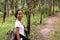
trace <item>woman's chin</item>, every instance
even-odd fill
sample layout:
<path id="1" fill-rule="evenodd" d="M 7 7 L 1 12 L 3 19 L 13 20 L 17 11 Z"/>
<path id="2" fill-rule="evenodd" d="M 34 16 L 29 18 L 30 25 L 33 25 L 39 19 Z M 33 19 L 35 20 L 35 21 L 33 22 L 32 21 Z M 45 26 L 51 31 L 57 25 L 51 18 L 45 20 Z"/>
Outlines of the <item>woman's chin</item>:
<path id="1" fill-rule="evenodd" d="M 23 18 L 18 18 L 21 19 Z"/>

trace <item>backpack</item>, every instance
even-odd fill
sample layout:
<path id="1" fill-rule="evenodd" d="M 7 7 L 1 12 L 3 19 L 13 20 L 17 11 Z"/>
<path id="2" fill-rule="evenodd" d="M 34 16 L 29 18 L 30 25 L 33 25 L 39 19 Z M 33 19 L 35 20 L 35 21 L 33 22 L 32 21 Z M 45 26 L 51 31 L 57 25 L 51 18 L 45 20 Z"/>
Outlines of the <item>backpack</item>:
<path id="1" fill-rule="evenodd" d="M 9 30 L 7 33 L 7 40 L 14 40 L 15 36 L 14 30 Z"/>

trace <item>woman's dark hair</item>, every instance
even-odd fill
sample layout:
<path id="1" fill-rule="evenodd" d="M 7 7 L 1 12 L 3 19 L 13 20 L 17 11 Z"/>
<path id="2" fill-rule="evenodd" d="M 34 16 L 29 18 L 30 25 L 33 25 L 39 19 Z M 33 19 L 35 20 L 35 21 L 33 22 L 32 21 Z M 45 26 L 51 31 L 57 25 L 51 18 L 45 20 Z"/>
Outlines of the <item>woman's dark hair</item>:
<path id="1" fill-rule="evenodd" d="M 23 13 L 23 10 L 22 9 L 18 9 L 17 11 L 16 9 L 15 16 L 17 18 L 18 11 L 22 11 Z"/>

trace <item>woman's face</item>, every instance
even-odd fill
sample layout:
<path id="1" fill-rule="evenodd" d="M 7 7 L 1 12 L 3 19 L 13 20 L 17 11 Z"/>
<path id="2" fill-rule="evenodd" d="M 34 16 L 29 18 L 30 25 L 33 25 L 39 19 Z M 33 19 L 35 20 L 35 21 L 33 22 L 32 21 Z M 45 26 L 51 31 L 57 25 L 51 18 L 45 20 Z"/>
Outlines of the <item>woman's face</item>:
<path id="1" fill-rule="evenodd" d="M 23 12 L 22 11 L 18 11 L 17 18 L 20 19 L 23 17 Z"/>

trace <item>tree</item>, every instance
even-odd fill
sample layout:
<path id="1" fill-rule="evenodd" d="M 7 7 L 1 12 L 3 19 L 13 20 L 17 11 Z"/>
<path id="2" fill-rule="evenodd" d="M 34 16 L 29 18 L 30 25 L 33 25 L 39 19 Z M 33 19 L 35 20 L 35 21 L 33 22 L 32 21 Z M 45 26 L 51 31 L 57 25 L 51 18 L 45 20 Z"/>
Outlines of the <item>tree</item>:
<path id="1" fill-rule="evenodd" d="M 26 0 L 27 6 L 28 6 L 27 17 L 27 26 L 28 30 L 27 37 L 28 38 L 29 33 L 30 35 L 30 22 L 31 10 L 30 0 Z"/>
<path id="2" fill-rule="evenodd" d="M 3 21 L 4 24 L 5 20 L 7 12 L 7 4 L 8 0 L 5 0 L 4 9 Z"/>
<path id="3" fill-rule="evenodd" d="M 39 1 L 39 5 L 40 17 L 40 24 L 42 24 L 42 17 L 44 5 L 44 1 L 40 1 L 42 0 Z M 41 5 L 40 3 L 41 2 Z"/>
<path id="4" fill-rule="evenodd" d="M 58 6 L 60 9 L 60 0 L 56 1 L 58 2 Z"/>
<path id="5" fill-rule="evenodd" d="M 10 0 L 10 5 L 11 3 L 10 7 L 12 12 L 12 15 L 14 15 L 14 0 Z"/>
<path id="6" fill-rule="evenodd" d="M 24 7 L 25 2 L 26 4 L 26 0 L 21 0 L 21 2 L 22 10 Z"/>
<path id="7" fill-rule="evenodd" d="M 7 16 L 9 16 L 9 0 L 7 0 Z"/>
<path id="8" fill-rule="evenodd" d="M 18 0 L 15 0 L 15 12 L 18 8 Z"/>
<path id="9" fill-rule="evenodd" d="M 52 15 L 51 12 L 52 7 L 51 9 L 52 5 L 52 1 L 50 0 L 48 0 L 48 7 L 49 5 L 48 11 L 49 9 L 48 15 L 51 16 Z"/>

